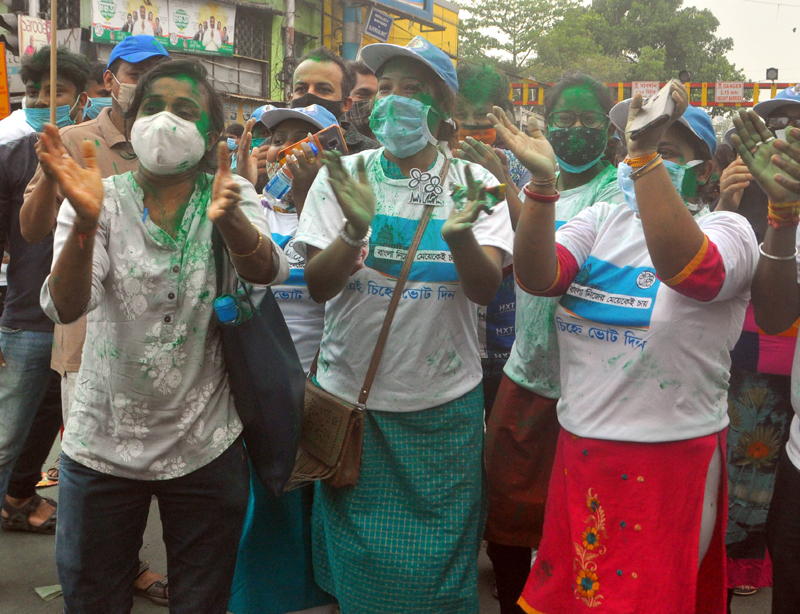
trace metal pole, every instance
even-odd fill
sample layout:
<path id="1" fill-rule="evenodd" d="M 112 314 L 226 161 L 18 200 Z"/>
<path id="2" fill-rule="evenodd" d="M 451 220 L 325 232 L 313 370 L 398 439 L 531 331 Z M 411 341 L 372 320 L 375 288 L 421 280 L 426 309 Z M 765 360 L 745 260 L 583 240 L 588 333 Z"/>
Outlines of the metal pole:
<path id="1" fill-rule="evenodd" d="M 50 47 L 50 124 L 56 125 L 56 120 L 57 68 L 57 0 L 50 0 L 51 4 L 51 18 Z"/>
<path id="2" fill-rule="evenodd" d="M 294 49 L 294 43 L 295 15 L 296 9 L 295 0 L 285 0 L 285 22 L 284 61 L 283 72 L 285 77 L 284 88 L 284 100 L 288 102 L 293 91 Z"/>

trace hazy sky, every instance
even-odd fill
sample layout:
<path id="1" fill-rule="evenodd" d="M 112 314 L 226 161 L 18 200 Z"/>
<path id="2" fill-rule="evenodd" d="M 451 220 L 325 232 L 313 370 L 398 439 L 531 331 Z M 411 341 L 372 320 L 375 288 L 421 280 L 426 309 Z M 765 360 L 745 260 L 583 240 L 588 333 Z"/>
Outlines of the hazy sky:
<path id="1" fill-rule="evenodd" d="M 748 80 L 764 81 L 766 69 L 773 66 L 779 69 L 779 81 L 800 83 L 800 0 L 790 0 L 780 3 L 775 0 L 684 0 L 684 6 L 695 6 L 701 9 L 710 9 L 720 22 L 717 36 L 733 38 L 734 48 L 728 55 L 729 60 L 745 71 Z"/>

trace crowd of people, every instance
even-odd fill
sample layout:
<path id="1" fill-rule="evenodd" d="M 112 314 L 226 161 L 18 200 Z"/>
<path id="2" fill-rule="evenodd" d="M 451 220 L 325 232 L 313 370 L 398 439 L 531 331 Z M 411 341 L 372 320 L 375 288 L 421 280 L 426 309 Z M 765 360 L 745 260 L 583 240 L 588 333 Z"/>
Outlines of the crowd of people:
<path id="1" fill-rule="evenodd" d="M 175 59 L 151 36 L 139 35 L 118 43 L 104 67 L 66 50 L 57 51 L 57 91 L 51 91 L 49 46 L 22 59 L 25 107 L 0 123 L 0 247 L 9 254 L 0 327 L 0 494 L 3 529 L 55 535 L 56 561 L 67 614 L 129 613 L 135 594 L 186 614 L 403 614 L 478 613 L 478 553 L 485 542 L 502 614 L 729 613 L 733 596 L 771 585 L 773 614 L 800 613 L 794 577 L 800 563 L 800 403 L 796 347 L 800 302 L 800 86 L 738 114 L 724 140 L 677 80 L 668 85 L 675 109 L 667 122 L 632 135 L 643 101 L 640 95 L 615 103 L 607 86 L 580 72 L 569 73 L 545 92 L 543 115 L 519 127 L 505 76 L 486 64 L 458 62 L 419 36 L 406 45 L 372 44 L 350 63 L 322 46 L 297 61 L 289 105 L 259 107 L 245 124 L 225 124 L 222 102 L 200 63 Z M 215 299 L 242 286 L 273 292 L 311 385 L 343 404 L 365 405 L 356 483 L 315 482 L 276 496 L 258 478 L 249 459 L 226 368 Z M 168 570 L 154 570 L 138 556 L 152 498 L 158 499 Z M 61 460 L 46 473 L 59 484 L 59 502 L 36 493 L 41 470 L 60 430 Z M 48 123 L 51 97 L 57 100 L 57 125 Z M 230 255 L 218 268 L 215 245 Z"/>

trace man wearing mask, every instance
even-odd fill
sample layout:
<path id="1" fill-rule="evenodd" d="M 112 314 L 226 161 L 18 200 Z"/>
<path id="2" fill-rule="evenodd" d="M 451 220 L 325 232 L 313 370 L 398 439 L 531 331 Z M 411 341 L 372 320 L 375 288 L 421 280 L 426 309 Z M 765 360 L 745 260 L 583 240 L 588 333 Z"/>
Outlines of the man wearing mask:
<path id="1" fill-rule="evenodd" d="M 53 402 L 42 403 L 53 381 L 50 365 L 54 326 L 39 306 L 39 292 L 52 262 L 53 244 L 52 235 L 32 246 L 23 239 L 20 229 L 20 213 L 25 187 L 36 170 L 38 133 L 49 118 L 50 96 L 56 96 L 58 126 L 64 126 L 82 121 L 90 66 L 85 57 L 62 50 L 58 51 L 56 91 L 50 91 L 50 47 L 46 46 L 22 60 L 20 75 L 26 89 L 26 118 L 34 132 L 0 147 L 0 244 L 7 244 L 11 259 L 8 271 L 8 287 L 5 307 L 0 323 L 0 355 L 4 356 L 0 368 L 0 499 L 3 503 L 2 522 L 4 529 L 53 534 L 55 530 L 56 510 L 55 502 L 37 495 L 35 491 L 41 469 L 61 424 L 61 412 L 57 393 Z"/>
<path id="2" fill-rule="evenodd" d="M 94 61 L 91 66 L 91 73 L 87 92 L 89 100 L 84 111 L 84 120 L 95 119 L 105 107 L 111 107 L 111 90 L 105 83 L 104 77 L 107 67 L 106 62 Z"/>
<path id="3" fill-rule="evenodd" d="M 302 108 L 316 104 L 328 110 L 340 123 L 344 131 L 349 154 L 379 148 L 379 143 L 363 135 L 349 122 L 341 122 L 342 115 L 350 111 L 353 101 L 349 96 L 354 83 L 343 59 L 325 47 L 319 47 L 300 58 L 299 62 L 293 76 L 293 97 L 290 103 L 290 108 Z"/>
<path id="4" fill-rule="evenodd" d="M 371 114 L 378 87 L 378 81 L 376 76 L 362 60 L 348 63 L 347 69 L 350 81 L 353 85 L 349 95 L 352 105 L 345 115 L 348 121 L 363 135 L 371 139 L 375 138 L 369 124 Z"/>
<path id="5" fill-rule="evenodd" d="M 170 58 L 168 53 L 154 37 L 140 35 L 126 38 L 113 49 L 103 76 L 105 87 L 110 93 L 110 106 L 102 109 L 94 120 L 56 132 L 52 126 L 45 128 L 51 138 L 60 139 L 65 154 L 83 163 L 80 145 L 85 140 L 93 141 L 98 149 L 98 165 L 104 178 L 138 169 L 138 161 L 126 136 L 124 117 L 140 77 L 151 67 Z M 51 239 L 62 197 L 57 191 L 56 182 L 47 169 L 40 165 L 25 191 L 25 197 L 20 216 L 22 236 L 30 243 L 37 243 L 47 237 Z M 72 324 L 55 327 L 52 355 L 52 368 L 61 375 L 62 405 L 67 413 L 80 366 L 87 321 L 83 318 Z M 143 563 L 135 585 L 137 592 L 159 604 L 166 605 L 167 599 L 166 585 L 161 576 L 149 570 Z"/>

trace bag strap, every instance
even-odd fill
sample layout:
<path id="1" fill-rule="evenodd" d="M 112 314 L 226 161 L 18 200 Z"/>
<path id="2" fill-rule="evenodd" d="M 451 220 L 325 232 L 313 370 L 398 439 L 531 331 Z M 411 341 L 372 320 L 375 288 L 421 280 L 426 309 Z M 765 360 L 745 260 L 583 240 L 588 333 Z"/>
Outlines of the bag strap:
<path id="1" fill-rule="evenodd" d="M 389 334 L 391 325 L 397 309 L 420 243 L 423 235 L 436 205 L 426 205 L 423 212 L 396 283 L 391 299 L 367 372 L 364 383 L 360 391 L 358 405 L 365 407 L 372 385 L 374 381 Z M 439 178 L 440 184 L 444 190 L 446 179 L 450 164 L 450 159 L 445 153 L 445 160 Z"/>

